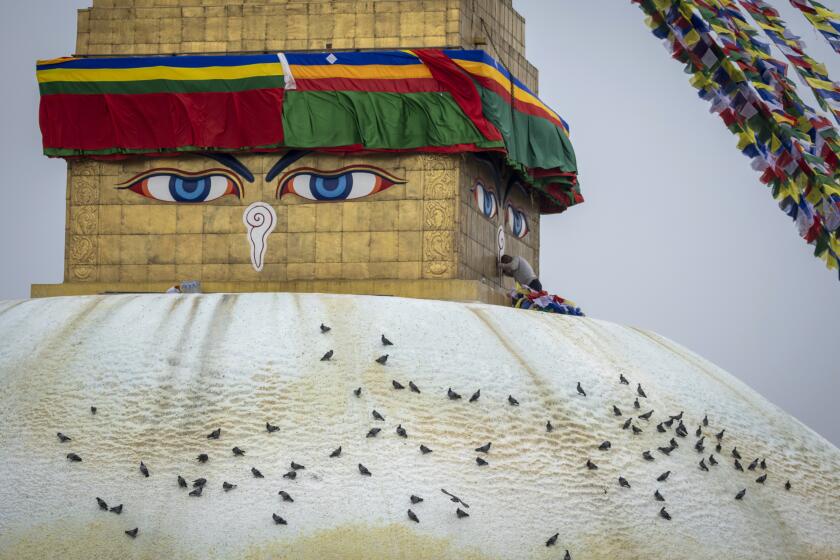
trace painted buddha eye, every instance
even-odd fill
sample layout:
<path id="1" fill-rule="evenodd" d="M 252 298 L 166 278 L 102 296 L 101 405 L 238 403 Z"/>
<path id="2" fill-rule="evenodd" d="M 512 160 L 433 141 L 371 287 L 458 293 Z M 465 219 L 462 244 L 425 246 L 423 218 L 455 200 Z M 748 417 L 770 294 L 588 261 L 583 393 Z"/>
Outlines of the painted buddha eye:
<path id="1" fill-rule="evenodd" d="M 495 192 L 491 189 L 487 188 L 481 181 L 477 181 L 471 190 L 474 196 L 478 209 L 489 219 L 494 218 L 498 212 L 498 205 Z"/>
<path id="2" fill-rule="evenodd" d="M 239 179 L 224 169 L 212 169 L 196 173 L 191 173 L 169 168 L 160 168 L 145 172 L 123 183 L 121 188 L 130 190 L 145 197 L 165 202 L 190 203 L 199 203 L 211 201 L 227 195 L 234 195 L 241 198 L 243 188 Z"/>
<path id="3" fill-rule="evenodd" d="M 312 168 L 300 168 L 286 173 L 279 181 L 277 192 L 278 199 L 288 193 L 295 194 L 303 198 L 319 202 L 348 200 L 362 198 L 382 191 L 396 184 L 404 184 L 404 181 L 377 167 L 358 165 L 354 165 L 331 171 L 322 171 Z"/>
<path id="4" fill-rule="evenodd" d="M 514 236 L 520 239 L 524 238 L 529 233 L 529 229 L 526 215 L 521 211 L 509 203 L 506 208 L 506 222 L 510 230 Z"/>

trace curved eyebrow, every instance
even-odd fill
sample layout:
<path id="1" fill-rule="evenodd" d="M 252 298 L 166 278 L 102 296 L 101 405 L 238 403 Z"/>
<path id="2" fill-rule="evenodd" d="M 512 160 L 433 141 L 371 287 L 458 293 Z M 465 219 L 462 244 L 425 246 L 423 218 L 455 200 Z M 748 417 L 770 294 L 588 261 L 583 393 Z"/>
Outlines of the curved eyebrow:
<path id="1" fill-rule="evenodd" d="M 289 150 L 280 160 L 275 163 L 266 175 L 266 181 L 271 181 L 277 176 L 286 168 L 310 152 L 307 150 Z"/>
<path id="2" fill-rule="evenodd" d="M 237 173 L 247 180 L 250 184 L 254 182 L 254 176 L 248 168 L 232 155 L 221 153 L 207 152 L 201 154 L 204 156 L 214 160 L 224 165 Z"/>

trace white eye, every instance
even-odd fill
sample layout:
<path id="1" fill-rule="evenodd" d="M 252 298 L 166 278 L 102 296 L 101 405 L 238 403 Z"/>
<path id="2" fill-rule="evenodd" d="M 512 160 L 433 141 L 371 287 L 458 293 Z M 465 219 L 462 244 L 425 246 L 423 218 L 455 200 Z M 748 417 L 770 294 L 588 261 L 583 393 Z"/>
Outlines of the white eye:
<path id="1" fill-rule="evenodd" d="M 472 190 L 478 208 L 487 218 L 492 219 L 497 215 L 498 207 L 495 193 L 486 187 L 478 180 Z"/>
<path id="2" fill-rule="evenodd" d="M 509 204 L 506 206 L 506 222 L 512 234 L 516 237 L 520 239 L 524 238 L 529 232 L 526 214 Z"/>
<path id="3" fill-rule="evenodd" d="M 161 174 L 148 177 L 145 182 L 148 195 L 152 198 L 167 202 L 204 202 L 217 199 L 231 192 L 231 182 L 227 177 L 219 175 L 212 175 L 200 177 L 184 177 L 173 174 Z"/>

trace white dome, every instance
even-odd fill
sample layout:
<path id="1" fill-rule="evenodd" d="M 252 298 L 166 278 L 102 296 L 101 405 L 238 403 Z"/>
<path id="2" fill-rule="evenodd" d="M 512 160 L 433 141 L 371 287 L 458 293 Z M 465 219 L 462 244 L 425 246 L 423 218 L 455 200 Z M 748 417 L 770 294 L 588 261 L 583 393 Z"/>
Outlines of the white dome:
<path id="1" fill-rule="evenodd" d="M 840 451 L 724 371 L 659 335 L 604 322 L 489 306 L 380 297 L 278 294 L 138 295 L 56 298 L 0 304 L 0 559 L 179 558 L 459 558 L 562 558 L 566 548 L 574 559 L 824 559 L 840 557 Z M 688 438 L 657 432 L 656 424 L 683 411 Z M 202 496 L 194 499 L 175 482 L 178 475 L 209 480 Z M 767 470 L 734 470 L 732 447 L 739 449 L 745 469 L 754 458 L 766 458 Z M 461 520 L 441 487 L 461 497 L 470 516 Z M 706 413 L 705 453 L 694 451 L 695 431 Z M 652 420 L 634 419 L 642 434 L 622 429 L 624 420 L 653 409 Z M 120 515 L 100 510 L 94 498 L 125 507 Z M 294 481 L 283 478 L 292 460 L 305 466 Z M 720 463 L 704 473 L 697 462 L 713 453 Z M 674 436 L 680 446 L 668 456 L 656 450 Z M 722 453 L 715 453 L 715 433 L 725 428 Z M 634 410 L 637 382 L 648 394 Z M 137 470 L 141 459 L 150 469 L 148 479 Z M 371 427 L 382 427 L 379 437 L 365 438 Z M 229 493 L 222 490 L 223 480 L 239 485 Z M 386 352 L 390 357 L 384 367 L 373 360 Z M 281 515 L 289 524 L 275 525 L 271 513 Z M 280 489 L 292 495 L 294 503 L 281 501 Z M 359 462 L 371 470 L 371 477 L 360 476 Z M 394 433 L 398 423 L 407 430 L 407 439 Z M 244 458 L 232 455 L 234 445 L 246 450 Z M 605 439 L 613 444 L 607 452 L 597 448 Z M 487 455 L 474 449 L 492 441 Z M 251 476 L 252 466 L 264 473 L 262 480 Z M 465 398 L 446 398 L 450 387 Z M 335 353 L 331 361 L 319 360 L 331 348 Z M 670 469 L 670 478 L 658 483 L 657 476 Z M 325 335 L 318 328 L 322 322 L 333 328 Z M 383 332 L 395 345 L 381 346 Z M 218 441 L 205 437 L 221 427 Z M 56 431 L 73 438 L 60 444 Z M 138 526 L 135 540 L 123 532 Z M 559 532 L 554 548 L 544 543 Z M 658 516 L 664 505 L 672 520 Z M 412 493 L 425 500 L 412 506 Z M 268 434 L 266 421 L 280 428 Z M 407 518 L 411 507 L 420 523 Z M 588 396 L 576 394 L 579 381 Z M 423 393 L 409 391 L 412 380 Z M 386 421 L 372 419 L 374 408 Z M 653 499 L 658 488 L 666 502 Z M 65 459 L 72 451 L 82 462 Z M 480 400 L 467 401 L 480 388 Z M 341 445 L 341 457 L 328 456 Z M 619 487 L 619 475 L 632 487 Z M 650 449 L 654 462 L 641 458 Z M 587 458 L 600 468 L 586 469 Z M 434 451 L 420 454 L 421 443 Z M 394 390 L 392 379 L 407 387 Z M 207 452 L 207 464 L 195 459 Z"/>

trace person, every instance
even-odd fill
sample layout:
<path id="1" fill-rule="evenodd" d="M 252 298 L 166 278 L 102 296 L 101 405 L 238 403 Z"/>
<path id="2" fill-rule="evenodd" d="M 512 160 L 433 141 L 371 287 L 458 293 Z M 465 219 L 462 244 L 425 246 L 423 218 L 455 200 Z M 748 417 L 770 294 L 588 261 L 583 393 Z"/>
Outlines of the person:
<path id="1" fill-rule="evenodd" d="M 177 285 L 173 285 L 173 286 L 167 289 L 166 292 L 168 294 L 180 294 L 181 290 L 179 286 Z"/>
<path id="2" fill-rule="evenodd" d="M 520 285 L 527 286 L 533 290 L 539 292 L 543 291 L 542 284 L 534 272 L 532 266 L 523 258 L 519 256 L 513 257 L 506 254 L 501 256 L 502 270 L 505 275 L 513 277 Z"/>

